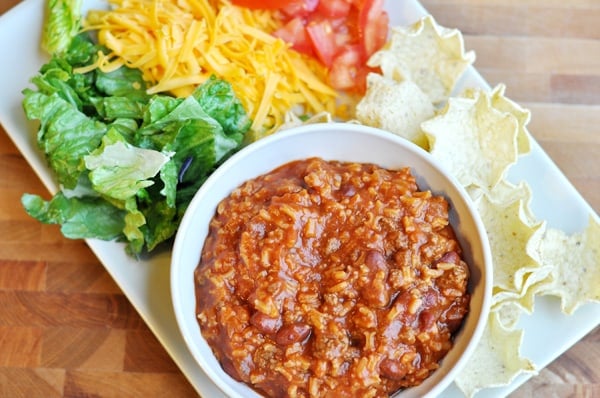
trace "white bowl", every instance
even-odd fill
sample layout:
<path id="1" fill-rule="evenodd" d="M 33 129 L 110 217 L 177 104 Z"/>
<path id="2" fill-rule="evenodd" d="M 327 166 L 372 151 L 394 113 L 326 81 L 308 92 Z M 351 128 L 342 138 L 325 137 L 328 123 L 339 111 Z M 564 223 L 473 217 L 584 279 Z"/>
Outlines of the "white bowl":
<path id="1" fill-rule="evenodd" d="M 437 396 L 450 384 L 469 358 L 481 336 L 488 317 L 492 283 L 491 254 L 484 227 L 466 192 L 426 151 L 404 139 L 387 132 L 357 124 L 343 123 L 324 123 L 302 126 L 277 133 L 247 146 L 229 159 L 213 173 L 196 194 L 184 216 L 176 236 L 171 259 L 171 291 L 176 318 L 183 337 L 194 358 L 210 379 L 228 396 L 249 398 L 261 396 L 243 383 L 237 382 L 224 372 L 201 333 L 195 314 L 196 306 L 194 271 L 198 264 L 210 220 L 214 215 L 218 203 L 245 181 L 268 172 L 281 165 L 291 161 L 315 157 L 331 160 L 373 163 L 385 168 L 394 169 L 409 166 L 421 190 L 430 189 L 433 193 L 443 195 L 450 203 L 450 221 L 456 233 L 471 271 L 469 290 L 472 296 L 469 313 L 451 349 L 443 360 L 440 367 L 419 386 L 399 391 L 394 397 L 414 397 Z"/>

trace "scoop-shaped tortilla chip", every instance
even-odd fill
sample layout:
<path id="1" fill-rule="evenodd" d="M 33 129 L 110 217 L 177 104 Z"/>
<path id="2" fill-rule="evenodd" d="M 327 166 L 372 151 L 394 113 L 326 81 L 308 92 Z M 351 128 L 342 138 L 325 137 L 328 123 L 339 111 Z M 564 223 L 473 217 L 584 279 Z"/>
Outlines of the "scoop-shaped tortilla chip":
<path id="1" fill-rule="evenodd" d="M 356 117 L 361 123 L 386 130 L 405 138 L 427 150 L 427 140 L 420 127 L 422 122 L 434 116 L 434 107 L 425 93 L 414 83 L 410 81 L 399 82 L 371 72 L 367 77 L 367 90 L 365 95 L 357 105 L 356 110 Z"/>
<path id="2" fill-rule="evenodd" d="M 489 200 L 499 205 L 507 205 L 520 200 L 523 202 L 523 212 L 526 219 L 524 219 L 529 225 L 533 225 L 538 222 L 531 208 L 532 193 L 531 188 L 527 182 L 521 181 L 517 184 L 513 184 L 512 182 L 503 179 L 490 191 L 484 191 L 481 187 L 471 186 L 467 188 L 467 191 L 474 202 L 480 200 L 483 195 L 487 196 Z"/>
<path id="3" fill-rule="evenodd" d="M 507 205 L 494 203 L 485 196 L 478 201 L 477 205 L 488 236 L 492 253 L 493 267 L 493 284 L 495 288 L 516 292 L 521 292 L 526 274 L 537 271 L 541 266 L 535 258 L 535 251 L 527 245 L 530 239 L 536 239 L 536 233 L 540 234 L 545 229 L 545 223 L 541 222 L 530 226 L 524 211 L 523 201 L 519 200 Z"/>
<path id="4" fill-rule="evenodd" d="M 490 191 L 504 178 L 510 166 L 516 163 L 518 157 L 517 142 L 518 122 L 514 115 L 494 109 L 491 105 L 489 95 L 481 90 L 475 98 L 450 98 L 447 105 L 439 115 L 422 123 L 421 127 L 429 141 L 430 153 L 441 161 L 464 187 L 474 185 L 482 188 L 486 191 Z"/>
<path id="5" fill-rule="evenodd" d="M 499 306 L 494 310 L 497 314 L 498 320 L 504 328 L 510 330 L 515 329 L 521 316 L 523 312 L 522 308 L 516 302 L 512 301 L 503 301 L 500 306 Z"/>
<path id="6" fill-rule="evenodd" d="M 518 123 L 517 145 L 519 154 L 526 154 L 530 152 L 531 148 L 530 139 L 531 137 L 527 127 L 531 119 L 531 115 L 530 111 L 524 108 L 515 102 L 505 96 L 506 85 L 502 84 L 498 84 L 492 91 L 490 95 L 490 101 L 493 108 L 502 112 L 506 112 L 511 114 L 517 119 Z M 462 95 L 468 98 L 475 98 L 478 94 L 478 90 L 468 89 Z"/>
<path id="7" fill-rule="evenodd" d="M 534 269 L 526 274 L 523 278 L 522 288 L 518 291 L 516 290 L 495 289 L 492 298 L 491 310 L 500 312 L 500 319 L 506 327 L 514 327 L 513 320 L 504 318 L 509 315 L 509 318 L 515 318 L 514 321 L 518 321 L 518 317 L 523 313 L 532 314 L 534 309 L 535 297 L 543 287 L 547 285 L 552 278 L 552 267 L 546 266 Z M 513 310 L 519 313 L 511 314 Z"/>
<path id="8" fill-rule="evenodd" d="M 582 304 L 589 301 L 600 301 L 600 225 L 597 217 L 592 215 L 587 227 L 584 231 L 570 235 L 561 230 L 551 228 L 547 229 L 537 248 L 542 265 L 552 265 L 552 280 L 541 289 L 539 294 L 557 296 L 561 298 L 561 308 L 564 313 L 571 314 Z"/>
<path id="9" fill-rule="evenodd" d="M 465 53 L 464 42 L 461 32 L 456 29 L 450 29 L 440 26 L 431 15 L 424 17 L 408 28 L 396 27 L 392 29 L 390 39 L 383 48 L 372 55 L 368 61 L 368 65 L 372 67 L 380 67 L 384 76 L 399 81 L 409 80 L 417 84 L 430 99 L 432 103 L 436 104 L 446 100 L 450 95 L 458 79 L 468 66 L 475 61 L 475 53 L 471 51 Z"/>
<path id="10" fill-rule="evenodd" d="M 456 385 L 467 397 L 471 397 L 477 392 L 484 388 L 501 386 L 509 384 L 518 375 L 522 373 L 536 373 L 534 363 L 520 355 L 520 349 L 523 337 L 523 331 L 505 328 L 499 320 L 497 312 L 491 312 L 482 337 L 473 355 L 455 380 Z"/>

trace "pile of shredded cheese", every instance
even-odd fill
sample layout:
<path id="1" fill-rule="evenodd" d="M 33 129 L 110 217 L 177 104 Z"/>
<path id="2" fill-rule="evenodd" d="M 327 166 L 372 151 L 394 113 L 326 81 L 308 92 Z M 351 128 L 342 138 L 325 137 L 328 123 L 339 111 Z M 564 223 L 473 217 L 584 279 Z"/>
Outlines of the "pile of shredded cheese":
<path id="1" fill-rule="evenodd" d="M 251 129 L 255 139 L 275 131 L 284 121 L 285 113 L 296 107 L 309 114 L 328 112 L 335 115 L 337 92 L 325 83 L 327 71 L 317 62 L 290 49 L 289 45 L 268 33 L 277 28 L 277 21 L 272 12 L 246 9 L 231 5 L 229 1 L 217 0 L 109 0 L 113 7 L 109 10 L 91 10 L 84 22 L 85 30 L 97 30 L 99 42 L 110 50 L 111 54 L 100 54 L 97 62 L 89 67 L 109 71 L 124 65 L 141 70 L 145 80 L 151 83 L 150 93 L 166 92 L 179 97 L 189 95 L 195 87 L 214 75 L 229 82 L 242 102 L 253 121 Z"/>

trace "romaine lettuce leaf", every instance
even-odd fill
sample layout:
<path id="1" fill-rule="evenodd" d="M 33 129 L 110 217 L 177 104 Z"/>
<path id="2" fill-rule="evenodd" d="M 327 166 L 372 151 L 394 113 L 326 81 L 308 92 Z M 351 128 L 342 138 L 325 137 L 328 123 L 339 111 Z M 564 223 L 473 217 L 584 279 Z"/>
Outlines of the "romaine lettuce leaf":
<path id="1" fill-rule="evenodd" d="M 193 95 L 207 114 L 208 114 L 220 123 L 225 133 L 233 138 L 239 143 L 242 141 L 244 133 L 249 129 L 252 122 L 242 104 L 233 91 L 229 82 L 224 81 L 213 76 L 194 91 Z"/>
<path id="2" fill-rule="evenodd" d="M 75 239 L 96 238 L 106 240 L 113 240 L 122 236 L 123 232 L 125 211 L 117 208 L 100 197 L 72 197 L 68 198 L 60 191 L 49 201 L 44 201 L 39 195 L 23 194 L 21 201 L 28 214 L 42 222 L 49 224 L 61 224 L 61 231 L 65 237 Z"/>
<path id="3" fill-rule="evenodd" d="M 85 166 L 89 171 L 88 175 L 94 189 L 101 194 L 119 200 L 126 200 L 136 195 L 138 191 L 154 184 L 153 178 L 159 173 L 161 169 L 169 160 L 172 155 L 149 149 L 139 148 L 129 144 L 114 130 L 110 130 L 103 138 L 103 145 L 91 154 L 83 157 Z"/>
<path id="4" fill-rule="evenodd" d="M 171 238 L 176 232 L 183 213 L 183 209 L 174 207 L 169 205 L 166 200 L 155 201 L 148 203 L 148 207 L 144 207 L 143 212 L 146 218 L 146 225 L 142 229 L 147 250 L 151 251 L 161 243 Z"/>
<path id="5" fill-rule="evenodd" d="M 124 218 L 125 225 L 123 231 L 124 234 L 128 243 L 127 249 L 129 253 L 134 254 L 140 253 L 144 247 L 144 233 L 141 228 L 146 224 L 146 218 L 142 212 L 138 209 L 137 201 L 132 197 L 125 201 L 125 208 L 127 212 Z"/>
<path id="6" fill-rule="evenodd" d="M 92 119 L 80 112 L 77 108 L 57 94 L 47 95 L 35 92 L 30 92 L 25 95 L 24 104 L 26 115 L 29 119 L 37 119 L 41 121 L 37 138 L 39 146 L 45 153 L 51 169 L 55 172 L 58 182 L 67 188 L 74 188 L 81 174 L 86 169 L 81 158 L 97 148 L 108 128 L 102 121 Z"/>
<path id="7" fill-rule="evenodd" d="M 46 0 L 46 6 L 41 45 L 44 50 L 51 54 L 58 53 L 62 53 L 66 51 L 72 39 L 78 32 L 80 27 L 81 9 L 82 0 Z"/>

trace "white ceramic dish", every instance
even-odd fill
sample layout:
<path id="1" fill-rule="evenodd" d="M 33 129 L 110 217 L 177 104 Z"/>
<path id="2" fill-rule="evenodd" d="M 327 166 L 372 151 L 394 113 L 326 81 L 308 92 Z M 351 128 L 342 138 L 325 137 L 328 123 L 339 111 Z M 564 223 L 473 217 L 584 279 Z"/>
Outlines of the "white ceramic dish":
<path id="1" fill-rule="evenodd" d="M 377 129 L 350 123 L 329 123 L 307 125 L 278 133 L 249 145 L 229 159 L 213 173 L 196 194 L 189 206 L 180 226 L 173 248 L 171 268 L 171 289 L 175 313 L 181 332 L 192 354 L 207 374 L 230 397 L 261 397 L 248 386 L 234 380 L 223 371 L 207 343 L 202 336 L 196 317 L 196 301 L 194 279 L 194 272 L 198 264 L 210 221 L 214 215 L 219 202 L 245 181 L 263 174 L 288 162 L 317 156 L 327 160 L 373 163 L 392 170 L 410 166 L 421 190 L 430 190 L 437 195 L 443 195 L 450 203 L 450 221 L 456 232 L 471 270 L 471 283 L 469 289 L 472 296 L 470 313 L 455 340 L 455 345 L 442 362 L 440 368 L 420 385 L 393 395 L 398 398 L 435 397 L 448 386 L 469 358 L 481 336 L 488 317 L 492 283 L 491 255 L 485 230 L 477 212 L 464 189 L 426 151 L 399 137 Z"/>
<path id="2" fill-rule="evenodd" d="M 136 261 L 126 255 L 121 245 L 112 242 L 88 241 L 90 247 L 200 395 L 207 397 L 224 396 L 202 371 L 187 348 L 178 330 L 168 287 L 170 255 L 167 251 L 148 260 Z M 0 64 L 0 123 L 49 191 L 56 192 L 57 185 L 35 145 L 35 127 L 26 120 L 21 107 L 22 91 L 47 58 L 39 49 L 44 0 L 25 0 L 0 17 L 0 47 L 3 51 L 3 60 Z M 544 151 L 533 141 L 531 153 L 523 158 L 511 169 L 510 178 L 514 183 L 526 179 L 533 191 L 532 209 L 538 218 L 547 220 L 549 226 L 560 228 L 570 233 L 582 230 L 587 225 L 588 217 L 593 211 Z M 561 313 L 558 301 L 549 297 L 537 299 L 535 311 L 532 315 L 523 317 L 519 325 L 525 331 L 522 354 L 533 361 L 540 370 L 597 326 L 600 322 L 600 304 L 586 304 L 569 317 Z M 393 25 L 412 23 L 427 12 L 417 0 L 387 0 L 386 5 Z M 502 397 L 507 395 L 531 376 L 523 374 L 506 387 L 484 390 L 477 397 Z M 468 86 L 488 87 L 474 68 L 469 68 L 457 89 Z M 106 7 L 102 0 L 84 0 L 84 8 Z M 443 393 L 443 397 L 462 397 L 461 393 L 452 385 Z"/>

